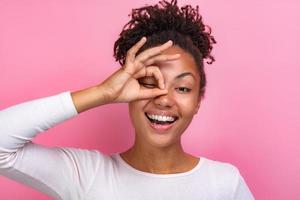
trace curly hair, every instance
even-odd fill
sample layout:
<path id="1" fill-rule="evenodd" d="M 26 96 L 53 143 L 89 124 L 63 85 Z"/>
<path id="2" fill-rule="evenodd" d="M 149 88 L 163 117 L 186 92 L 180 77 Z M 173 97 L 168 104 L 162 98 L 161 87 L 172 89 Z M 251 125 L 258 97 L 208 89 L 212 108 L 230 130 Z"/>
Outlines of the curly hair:
<path id="1" fill-rule="evenodd" d="M 163 0 L 153 6 L 146 6 L 132 10 L 131 19 L 123 28 L 118 39 L 114 45 L 114 56 L 121 65 L 124 65 L 127 51 L 144 36 L 147 37 L 147 41 L 137 54 L 137 55 L 144 50 L 151 47 L 157 46 L 171 40 L 173 41 L 174 45 L 177 45 L 192 55 L 198 68 L 200 76 L 200 94 L 202 98 L 205 92 L 206 80 L 204 69 L 203 59 L 208 59 L 207 63 L 212 64 L 215 60 L 211 54 L 212 46 L 216 42 L 214 38 L 211 34 L 211 28 L 202 22 L 202 17 L 199 13 L 199 5 L 194 8 L 190 5 L 186 5 L 180 8 L 177 6 L 177 0 L 172 0 L 170 2 Z"/>

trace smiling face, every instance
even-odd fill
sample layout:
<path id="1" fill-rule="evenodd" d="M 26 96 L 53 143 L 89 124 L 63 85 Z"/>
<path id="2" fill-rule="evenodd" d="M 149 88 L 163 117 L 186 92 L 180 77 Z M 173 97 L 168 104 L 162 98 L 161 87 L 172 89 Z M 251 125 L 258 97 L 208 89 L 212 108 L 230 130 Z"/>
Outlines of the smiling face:
<path id="1" fill-rule="evenodd" d="M 151 99 L 134 101 L 129 103 L 129 113 L 136 132 L 135 142 L 141 145 L 149 145 L 155 147 L 169 147 L 175 145 L 180 145 L 180 140 L 181 136 L 192 120 L 199 108 L 201 99 L 199 95 L 200 79 L 198 70 L 193 57 L 188 53 L 179 47 L 173 46 L 162 53 L 165 54 L 181 54 L 181 57 L 177 60 L 159 63 L 157 64 L 164 78 L 165 86 L 169 93 Z M 139 80 L 142 87 L 150 88 L 157 87 L 156 80 L 152 77 L 146 77 Z"/>

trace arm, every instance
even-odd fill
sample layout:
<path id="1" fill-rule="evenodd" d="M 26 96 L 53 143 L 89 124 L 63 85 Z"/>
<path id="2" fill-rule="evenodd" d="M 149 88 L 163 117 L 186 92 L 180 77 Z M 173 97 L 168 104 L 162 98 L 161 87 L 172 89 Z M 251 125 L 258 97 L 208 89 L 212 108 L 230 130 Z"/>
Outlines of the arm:
<path id="1" fill-rule="evenodd" d="M 0 112 L 0 174 L 37 189 L 57 199 L 61 199 L 63 196 L 74 195 L 69 192 L 75 190 L 78 185 L 78 181 L 73 174 L 75 166 L 71 158 L 79 155 L 68 149 L 56 148 L 48 148 L 31 142 L 32 139 L 42 132 L 77 115 L 76 110 L 74 106 L 69 92 L 65 92 L 57 95 L 33 100 L 22 103 L 8 108 Z M 68 189 L 64 186 L 72 181 L 74 183 Z"/>
<path id="2" fill-rule="evenodd" d="M 169 42 L 161 46 L 147 50 L 134 60 L 135 52 L 142 46 L 143 42 L 139 42 L 129 54 L 130 59 L 125 66 L 117 71 L 100 84 L 95 86 L 71 93 L 67 92 L 22 103 L 0 111 L 0 174 L 25 184 L 33 187 L 58 199 L 78 199 L 87 192 L 93 181 L 99 165 L 103 162 L 104 156 L 100 153 L 93 151 L 84 150 L 69 148 L 50 148 L 40 145 L 32 143 L 31 140 L 39 134 L 73 117 L 86 110 L 109 103 L 129 102 L 135 100 L 154 97 L 166 93 L 166 90 L 162 90 L 158 88 L 146 89 L 140 86 L 137 79 L 147 75 L 156 77 L 159 83 L 163 82 L 161 72 L 156 68 L 150 67 L 146 69 L 146 65 L 150 65 L 157 61 L 177 59 L 179 55 L 175 56 L 160 57 L 158 54 L 170 47 L 172 43 Z M 145 63 L 150 57 L 152 62 Z"/>
<path id="3" fill-rule="evenodd" d="M 108 98 L 105 94 L 104 90 L 101 85 L 96 86 L 92 87 L 83 90 L 75 91 L 77 92 L 72 92 L 71 95 L 74 105 L 75 106 L 78 113 L 84 112 L 85 111 L 105 104 L 108 103 Z"/>

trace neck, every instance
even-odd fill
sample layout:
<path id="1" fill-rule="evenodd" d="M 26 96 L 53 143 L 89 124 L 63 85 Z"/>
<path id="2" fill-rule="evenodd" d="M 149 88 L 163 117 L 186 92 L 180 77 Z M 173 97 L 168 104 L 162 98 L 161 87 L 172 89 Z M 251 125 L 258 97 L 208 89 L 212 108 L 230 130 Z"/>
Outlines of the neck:
<path id="1" fill-rule="evenodd" d="M 178 173 L 187 171 L 193 168 L 197 164 L 198 160 L 197 158 L 185 153 L 182 147 L 180 142 L 169 147 L 155 147 L 148 145 L 144 144 L 140 145 L 136 140 L 134 146 L 129 149 L 121 154 L 121 157 L 129 164 L 135 168 L 139 170 L 152 173 L 163 174 Z"/>

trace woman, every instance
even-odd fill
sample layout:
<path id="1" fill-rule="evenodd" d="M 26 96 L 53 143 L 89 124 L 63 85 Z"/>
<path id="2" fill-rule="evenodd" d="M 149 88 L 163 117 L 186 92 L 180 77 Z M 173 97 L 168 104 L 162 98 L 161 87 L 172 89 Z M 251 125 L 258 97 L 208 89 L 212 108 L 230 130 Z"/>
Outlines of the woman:
<path id="1" fill-rule="evenodd" d="M 133 10 L 131 20 L 124 28 L 115 44 L 115 57 L 123 66 L 100 84 L 79 91 L 71 92 L 67 91 L 53 96 L 34 100 L 10 107 L 0 112 L 0 169 L 1 174 L 33 187 L 57 199 L 120 199 L 124 200 L 141 199 L 189 199 L 254 199 L 238 169 L 231 164 L 210 160 L 204 157 L 199 158 L 184 152 L 180 140 L 182 135 L 199 109 L 202 98 L 204 94 L 206 81 L 203 66 L 203 59 L 208 58 L 213 63 L 214 59 L 210 54 L 214 40 L 203 24 L 197 8 L 195 9 L 190 6 L 179 8 L 176 1 L 167 2 L 163 1 L 156 5 Z M 50 148 L 30 142 L 36 135 L 85 111 L 106 104 L 128 102 L 131 120 L 135 129 L 135 141 L 133 146 L 126 151 L 109 156 L 97 151 L 69 148 Z"/>

